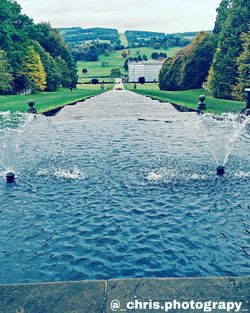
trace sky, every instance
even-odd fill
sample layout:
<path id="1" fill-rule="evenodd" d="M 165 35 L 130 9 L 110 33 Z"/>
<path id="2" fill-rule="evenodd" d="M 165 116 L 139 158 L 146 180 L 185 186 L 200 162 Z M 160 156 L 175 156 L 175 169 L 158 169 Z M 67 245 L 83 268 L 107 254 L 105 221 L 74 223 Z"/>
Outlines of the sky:
<path id="1" fill-rule="evenodd" d="M 74 27 L 79 26 L 84 28 L 95 27 L 104 27 L 115 28 L 122 32 L 126 30 L 139 30 L 158 31 L 166 33 L 170 33 L 190 31 L 212 30 L 216 16 L 216 9 L 222 0 L 122 0 L 47 0 L 16 0 L 22 7 L 24 13 L 33 18 L 35 22 L 50 22 L 53 27 Z"/>

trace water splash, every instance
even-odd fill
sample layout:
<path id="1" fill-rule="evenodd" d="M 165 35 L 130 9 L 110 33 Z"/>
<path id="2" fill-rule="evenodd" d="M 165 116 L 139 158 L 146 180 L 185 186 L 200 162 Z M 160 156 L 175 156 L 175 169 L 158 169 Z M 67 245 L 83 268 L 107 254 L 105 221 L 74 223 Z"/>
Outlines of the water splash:
<path id="1" fill-rule="evenodd" d="M 206 145 L 215 161 L 217 165 L 221 165 L 225 166 L 237 142 L 244 134 L 250 122 L 250 118 L 246 116 L 233 114 L 234 113 L 225 113 L 220 116 L 216 116 L 209 114 L 204 114 L 201 118 L 200 126 L 201 134 L 204 138 Z"/>
<path id="2" fill-rule="evenodd" d="M 163 175 L 161 174 L 159 174 L 153 171 L 152 171 L 148 174 L 147 179 L 147 180 L 152 181 L 158 181 L 162 179 L 163 177 Z"/>
<path id="3" fill-rule="evenodd" d="M 0 153 L 0 165 L 3 171 L 13 171 L 15 168 L 16 156 L 18 152 L 20 141 L 22 134 L 28 125 L 35 119 L 34 115 L 21 113 L 0 112 L 0 148 L 1 146 Z"/>
<path id="4" fill-rule="evenodd" d="M 161 167 L 159 168 L 145 173 L 146 180 L 150 182 L 162 182 L 170 184 L 172 183 L 176 183 L 176 182 L 184 184 L 186 183 L 190 183 L 198 181 L 205 181 L 209 179 L 209 177 L 208 173 L 205 174 L 201 172 L 203 171 L 198 172 L 194 172 L 192 166 L 188 171 L 188 168 L 182 169 L 180 169 L 173 167 L 172 168 L 170 163 L 168 167 Z"/>
<path id="5" fill-rule="evenodd" d="M 60 168 L 48 169 L 49 168 L 43 169 L 39 169 L 37 173 L 38 175 L 43 176 L 47 176 L 51 175 L 55 177 L 60 178 L 72 180 L 85 179 L 87 178 L 87 175 L 81 171 L 80 171 L 76 166 L 71 169 Z"/>

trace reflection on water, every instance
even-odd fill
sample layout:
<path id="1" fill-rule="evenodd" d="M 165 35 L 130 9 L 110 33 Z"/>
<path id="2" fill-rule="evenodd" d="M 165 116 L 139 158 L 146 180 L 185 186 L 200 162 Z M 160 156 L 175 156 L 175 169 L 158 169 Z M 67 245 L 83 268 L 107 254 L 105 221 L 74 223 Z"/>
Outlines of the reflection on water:
<path id="1" fill-rule="evenodd" d="M 39 118 L 27 125 L 18 140 L 18 152 L 15 161 L 15 171 L 19 174 L 15 185 L 7 186 L 3 176 L 0 182 L 0 282 L 4 283 L 135 277 L 217 276 L 226 275 L 249 275 L 250 256 L 250 193 L 249 132 L 246 127 L 234 141 L 226 166 L 227 174 L 223 177 L 215 177 L 216 162 L 212 156 L 218 147 L 215 139 L 213 144 L 211 137 L 221 131 L 222 125 L 216 122 L 210 128 L 209 117 L 202 117 L 193 113 L 179 113 L 171 106 L 125 91 L 111 91 L 74 106 L 68 106 L 52 118 Z M 226 145 L 226 133 L 233 129 L 225 127 L 223 137 Z"/>

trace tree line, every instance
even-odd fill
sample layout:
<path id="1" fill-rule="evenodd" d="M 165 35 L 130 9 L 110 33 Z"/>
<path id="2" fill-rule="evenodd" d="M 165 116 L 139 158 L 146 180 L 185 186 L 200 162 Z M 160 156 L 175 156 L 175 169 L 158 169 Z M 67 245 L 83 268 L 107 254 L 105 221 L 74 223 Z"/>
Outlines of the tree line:
<path id="1" fill-rule="evenodd" d="M 166 50 L 167 48 L 178 46 L 183 47 L 187 45 L 191 42 L 190 39 L 184 38 L 186 37 L 182 34 L 167 34 L 155 32 L 139 31 L 126 31 L 125 34 L 127 38 L 129 45 L 131 48 L 140 47 L 151 47 L 157 50 L 162 48 Z"/>
<path id="2" fill-rule="evenodd" d="M 30 92 L 43 91 L 53 91 L 60 87 L 75 87 L 77 83 L 77 75 L 76 64 L 69 49 L 65 44 L 60 34 L 47 23 L 42 23 L 36 24 L 27 16 L 21 13 L 21 7 L 16 1 L 6 0 L 1 0 L 0 5 L 0 94 L 16 94 L 25 90 L 30 90 Z"/>
<path id="3" fill-rule="evenodd" d="M 229 99 L 244 99 L 244 88 L 250 87 L 250 2 L 243 0 L 222 0 L 217 11 L 217 16 L 214 28 L 213 33 L 202 32 L 197 35 L 190 45 L 183 49 L 173 58 L 168 58 L 162 68 L 160 75 L 160 88 L 163 90 L 181 90 L 195 88 L 200 88 L 205 82 L 207 88 L 215 97 Z"/>

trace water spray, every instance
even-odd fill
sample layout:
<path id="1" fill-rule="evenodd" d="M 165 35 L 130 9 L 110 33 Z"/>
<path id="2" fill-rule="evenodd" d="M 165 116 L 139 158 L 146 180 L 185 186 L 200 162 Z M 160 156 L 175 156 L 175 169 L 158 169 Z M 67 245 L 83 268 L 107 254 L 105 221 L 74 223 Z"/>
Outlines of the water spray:
<path id="1" fill-rule="evenodd" d="M 14 183 L 15 179 L 15 174 L 12 172 L 8 172 L 6 175 L 6 179 L 7 183 Z"/>
<path id="2" fill-rule="evenodd" d="M 218 166 L 217 169 L 217 175 L 220 176 L 224 176 L 225 174 L 225 167 L 223 166 Z"/>

